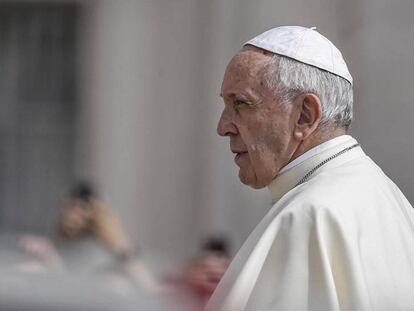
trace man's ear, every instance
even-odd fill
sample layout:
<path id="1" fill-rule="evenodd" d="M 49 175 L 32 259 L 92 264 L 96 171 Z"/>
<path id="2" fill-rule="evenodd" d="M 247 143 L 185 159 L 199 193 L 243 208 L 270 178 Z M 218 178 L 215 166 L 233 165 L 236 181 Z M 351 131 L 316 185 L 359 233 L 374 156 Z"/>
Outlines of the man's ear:
<path id="1" fill-rule="evenodd" d="M 322 104 L 319 98 L 314 94 L 310 93 L 306 93 L 299 96 L 295 101 L 295 105 L 298 111 L 294 131 L 294 137 L 299 140 L 304 140 L 310 136 L 318 127 L 320 123 L 322 116 Z"/>

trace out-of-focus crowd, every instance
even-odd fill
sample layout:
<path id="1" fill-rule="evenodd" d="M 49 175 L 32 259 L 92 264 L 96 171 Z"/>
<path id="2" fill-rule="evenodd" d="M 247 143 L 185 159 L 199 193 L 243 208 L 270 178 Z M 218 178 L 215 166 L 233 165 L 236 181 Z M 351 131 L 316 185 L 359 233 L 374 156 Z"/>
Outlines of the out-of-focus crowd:
<path id="1" fill-rule="evenodd" d="M 111 209 L 100 200 L 89 183 L 81 182 L 72 191 L 66 200 L 53 236 L 39 236 L 31 234 L 4 234 L 0 240 L 0 246 L 3 250 L 0 260 L 0 269 L 4 271 L 4 277 L 0 284 L 0 309 L 17 310 L 98 310 L 201 310 L 212 293 L 229 265 L 230 259 L 227 240 L 223 237 L 209 237 L 201 246 L 200 250 L 183 270 L 167 276 L 159 276 L 146 265 L 139 253 L 135 251 L 119 220 Z"/>

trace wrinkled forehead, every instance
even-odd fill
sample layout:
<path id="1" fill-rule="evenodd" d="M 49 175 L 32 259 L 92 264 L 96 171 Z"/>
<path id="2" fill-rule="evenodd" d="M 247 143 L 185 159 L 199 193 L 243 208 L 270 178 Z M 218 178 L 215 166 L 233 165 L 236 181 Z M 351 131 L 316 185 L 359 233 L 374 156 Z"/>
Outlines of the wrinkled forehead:
<path id="1" fill-rule="evenodd" d="M 222 94 L 225 94 L 232 87 L 242 82 L 249 83 L 253 85 L 257 83 L 260 84 L 263 78 L 263 74 L 265 66 L 269 61 L 272 54 L 263 50 L 250 46 L 246 46 L 236 53 L 227 66 L 224 76 L 222 86 Z"/>

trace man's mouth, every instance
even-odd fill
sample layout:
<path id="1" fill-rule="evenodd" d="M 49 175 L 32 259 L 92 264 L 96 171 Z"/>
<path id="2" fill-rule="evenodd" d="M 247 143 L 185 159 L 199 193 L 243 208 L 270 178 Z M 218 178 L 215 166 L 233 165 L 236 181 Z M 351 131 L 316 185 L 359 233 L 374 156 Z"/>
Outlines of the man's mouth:
<path id="1" fill-rule="evenodd" d="M 236 162 L 241 158 L 246 155 L 247 155 L 247 151 L 237 151 L 239 152 L 235 152 L 234 151 L 235 155 L 234 161 Z"/>

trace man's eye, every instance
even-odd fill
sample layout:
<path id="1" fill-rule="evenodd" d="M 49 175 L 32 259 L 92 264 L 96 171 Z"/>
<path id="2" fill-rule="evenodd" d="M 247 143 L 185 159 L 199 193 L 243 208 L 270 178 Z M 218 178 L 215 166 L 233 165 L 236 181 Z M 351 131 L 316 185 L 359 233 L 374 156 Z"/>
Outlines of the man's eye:
<path id="1" fill-rule="evenodd" d="M 247 104 L 248 103 L 242 100 L 236 100 L 235 102 L 235 106 L 238 106 Z"/>

